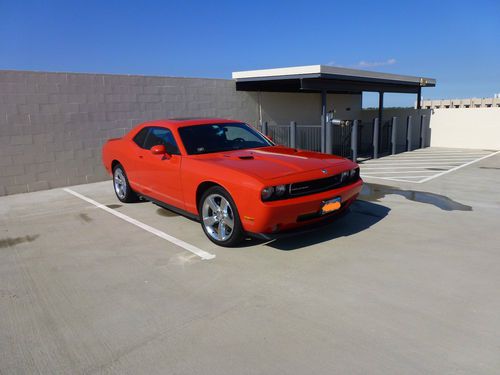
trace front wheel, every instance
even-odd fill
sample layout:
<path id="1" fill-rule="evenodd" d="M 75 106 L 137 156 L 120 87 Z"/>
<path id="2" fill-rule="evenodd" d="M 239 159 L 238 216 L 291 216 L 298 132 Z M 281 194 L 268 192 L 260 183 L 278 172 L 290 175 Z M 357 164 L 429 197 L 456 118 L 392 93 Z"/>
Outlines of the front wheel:
<path id="1" fill-rule="evenodd" d="M 207 190 L 203 195 L 200 201 L 199 209 L 200 213 L 200 219 L 203 230 L 209 239 L 217 245 L 229 247 L 237 245 L 243 239 L 243 231 L 237 208 L 232 198 L 228 192 L 221 187 L 216 186 Z"/>

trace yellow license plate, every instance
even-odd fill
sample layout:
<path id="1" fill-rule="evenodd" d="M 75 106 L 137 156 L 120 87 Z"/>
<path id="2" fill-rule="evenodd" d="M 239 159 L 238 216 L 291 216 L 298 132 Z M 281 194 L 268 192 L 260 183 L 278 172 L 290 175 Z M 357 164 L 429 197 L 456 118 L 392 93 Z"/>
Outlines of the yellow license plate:
<path id="1" fill-rule="evenodd" d="M 342 198 L 338 197 L 323 202 L 323 204 L 321 208 L 321 213 L 324 214 L 328 213 L 333 212 L 341 208 L 341 199 Z"/>

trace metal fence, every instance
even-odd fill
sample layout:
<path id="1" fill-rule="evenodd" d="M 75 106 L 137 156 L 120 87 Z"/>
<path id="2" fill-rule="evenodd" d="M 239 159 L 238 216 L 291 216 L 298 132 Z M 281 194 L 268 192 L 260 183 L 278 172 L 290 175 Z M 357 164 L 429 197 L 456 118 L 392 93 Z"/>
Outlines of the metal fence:
<path id="1" fill-rule="evenodd" d="M 297 136 L 296 147 L 302 149 L 320 152 L 321 150 L 321 125 L 297 125 Z"/>
<path id="2" fill-rule="evenodd" d="M 281 145 L 285 145 L 289 146 L 290 144 L 290 126 L 271 126 L 270 128 L 269 126 L 268 136 L 276 143 Z"/>
<path id="3" fill-rule="evenodd" d="M 377 157 L 407 151 L 412 149 L 425 147 L 426 131 L 425 114 L 418 119 L 414 119 L 410 116 L 399 119 L 393 118 L 384 122 L 380 125 L 377 118 L 370 122 L 352 121 L 340 121 L 340 125 L 327 124 L 332 127 L 326 132 L 331 138 L 331 153 L 348 158 L 360 157 L 365 158 Z M 318 152 L 322 150 L 322 125 L 300 125 L 293 122 L 289 125 L 269 125 L 265 123 L 257 128 L 266 134 L 277 144 Z M 327 139 L 325 143 L 328 150 L 330 144 Z M 357 139 L 353 142 L 353 133 Z"/>

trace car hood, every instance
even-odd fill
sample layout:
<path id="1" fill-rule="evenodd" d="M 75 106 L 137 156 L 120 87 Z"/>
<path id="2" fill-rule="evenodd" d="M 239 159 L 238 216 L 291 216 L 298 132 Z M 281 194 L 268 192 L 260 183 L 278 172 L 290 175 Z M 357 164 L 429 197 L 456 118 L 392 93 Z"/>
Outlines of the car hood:
<path id="1" fill-rule="evenodd" d="M 270 180 L 287 176 L 291 176 L 303 174 L 307 172 L 315 171 L 320 172 L 323 168 L 328 175 L 335 174 L 347 169 L 356 167 L 356 164 L 349 160 L 338 156 L 278 146 L 223 152 L 210 154 L 198 155 L 195 158 L 214 163 L 249 174 L 264 180 Z"/>

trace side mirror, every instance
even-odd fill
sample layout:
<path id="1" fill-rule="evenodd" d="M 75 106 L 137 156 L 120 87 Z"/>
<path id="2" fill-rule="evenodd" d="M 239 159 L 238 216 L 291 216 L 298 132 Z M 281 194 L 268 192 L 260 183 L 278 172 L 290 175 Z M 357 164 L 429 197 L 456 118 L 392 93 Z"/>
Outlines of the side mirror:
<path id="1" fill-rule="evenodd" d="M 150 149 L 153 155 L 164 155 L 168 152 L 166 152 L 166 147 L 163 145 L 155 145 Z"/>

